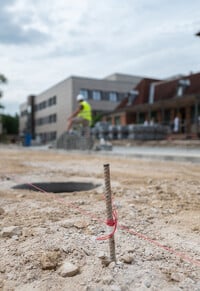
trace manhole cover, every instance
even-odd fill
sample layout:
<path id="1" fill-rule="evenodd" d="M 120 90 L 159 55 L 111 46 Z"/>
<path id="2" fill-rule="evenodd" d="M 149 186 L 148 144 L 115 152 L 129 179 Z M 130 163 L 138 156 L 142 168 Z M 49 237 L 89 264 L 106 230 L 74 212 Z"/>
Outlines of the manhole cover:
<path id="1" fill-rule="evenodd" d="M 20 184 L 13 187 L 11 188 L 16 189 L 21 189 L 28 190 L 39 191 L 43 192 L 43 191 L 47 192 L 56 193 L 70 192 L 89 191 L 99 186 L 101 186 L 96 184 L 84 182 L 39 182 L 41 183 L 25 184 Z"/>

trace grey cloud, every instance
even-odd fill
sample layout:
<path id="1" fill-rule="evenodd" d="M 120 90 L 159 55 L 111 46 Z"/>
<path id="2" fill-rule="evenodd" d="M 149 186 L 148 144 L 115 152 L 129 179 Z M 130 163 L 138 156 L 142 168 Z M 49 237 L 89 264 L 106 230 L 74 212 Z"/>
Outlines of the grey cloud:
<path id="1" fill-rule="evenodd" d="M 42 42 L 48 39 L 48 35 L 39 31 L 35 29 L 30 28 L 25 31 L 20 24 L 20 23 L 17 24 L 13 22 L 12 18 L 12 14 L 11 14 L 7 11 L 6 10 L 7 4 L 11 4 L 15 2 L 11 0 L 7 1 L 6 5 L 2 5 L 0 12 L 0 23 L 1 21 L 0 30 L 0 43 L 3 44 L 17 44 L 15 45 L 24 44 L 32 44 Z M 25 16 L 24 20 L 27 19 Z"/>
<path id="2" fill-rule="evenodd" d="M 10 5 L 15 3 L 17 1 L 15 0 L 7 0 L 2 3 L 1 4 L 1 8 L 3 9 L 8 6 L 10 6 Z"/>
<path id="3" fill-rule="evenodd" d="M 86 43 L 85 42 L 80 40 L 72 44 L 72 42 L 68 47 L 67 43 L 66 46 L 58 47 L 54 48 L 48 55 L 48 57 L 78 57 L 90 55 L 99 51 L 102 53 L 103 49 L 104 51 L 103 45 L 100 44 L 95 42 L 89 41 L 91 42 Z"/>
<path id="4" fill-rule="evenodd" d="M 86 55 L 87 54 L 87 50 L 81 47 L 68 48 L 66 47 L 67 48 L 61 47 L 57 48 L 56 48 L 51 51 L 48 55 L 48 57 L 65 57 L 63 56 L 75 57 L 83 55 Z"/>

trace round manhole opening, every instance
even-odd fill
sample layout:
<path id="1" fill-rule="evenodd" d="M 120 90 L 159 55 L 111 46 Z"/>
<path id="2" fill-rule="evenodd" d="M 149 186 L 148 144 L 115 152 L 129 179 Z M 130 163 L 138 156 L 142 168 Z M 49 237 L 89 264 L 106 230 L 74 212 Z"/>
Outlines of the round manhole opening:
<path id="1" fill-rule="evenodd" d="M 20 184 L 13 187 L 11 188 L 15 189 L 19 189 L 37 191 L 45 192 L 56 193 L 73 192 L 88 191 L 96 188 L 101 185 L 99 185 L 87 182 L 39 182 L 41 183 L 25 184 Z"/>

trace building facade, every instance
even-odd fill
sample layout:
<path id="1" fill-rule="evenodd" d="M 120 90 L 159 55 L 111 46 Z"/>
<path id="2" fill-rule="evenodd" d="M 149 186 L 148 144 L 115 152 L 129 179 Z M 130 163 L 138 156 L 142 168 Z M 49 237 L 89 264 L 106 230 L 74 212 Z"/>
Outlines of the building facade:
<path id="1" fill-rule="evenodd" d="M 121 124 L 121 125 L 134 124 L 142 124 L 151 120 L 152 122 L 164 125 L 168 125 L 173 132 L 173 125 L 176 116 L 179 121 L 178 133 L 182 133 L 188 136 L 188 137 L 193 135 L 200 136 L 200 73 L 192 74 L 186 76 L 179 76 L 165 80 L 159 80 L 143 78 L 134 89 L 133 94 L 128 94 L 115 109 L 112 113 L 104 116 L 103 120 L 109 122 L 114 125 Z"/>
<path id="2" fill-rule="evenodd" d="M 94 122 L 100 119 L 103 114 L 112 112 L 117 105 L 122 101 L 129 91 L 139 83 L 142 79 L 142 77 L 122 74 L 113 74 L 103 79 L 97 79 L 72 76 L 66 79 L 46 90 L 37 96 L 33 95 L 29 96 L 25 102 L 20 107 L 20 134 L 24 134 L 27 132 L 31 133 L 33 139 L 38 138 L 38 136 L 43 143 L 57 139 L 62 133 L 66 131 L 68 117 L 77 107 L 76 97 L 80 92 L 91 105 L 93 113 Z"/>

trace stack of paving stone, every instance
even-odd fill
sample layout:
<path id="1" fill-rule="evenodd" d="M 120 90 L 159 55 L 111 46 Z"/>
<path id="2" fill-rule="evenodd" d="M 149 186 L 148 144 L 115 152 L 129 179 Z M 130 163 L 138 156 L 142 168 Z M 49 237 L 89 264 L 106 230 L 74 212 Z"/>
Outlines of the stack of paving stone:
<path id="1" fill-rule="evenodd" d="M 70 133 L 65 132 L 60 136 L 56 142 L 56 148 L 70 150 L 90 150 L 92 149 L 94 144 L 94 140 L 92 136 L 88 137 L 83 136 L 76 133 L 68 134 Z"/>
<path id="2" fill-rule="evenodd" d="M 135 140 L 161 140 L 165 139 L 168 132 L 168 128 L 165 126 L 156 124 L 154 125 L 136 125 L 132 124 L 124 126 L 122 125 L 109 125 L 108 123 L 102 122 L 98 122 L 92 130 L 92 133 L 95 139 L 114 140 L 128 139 Z"/>

